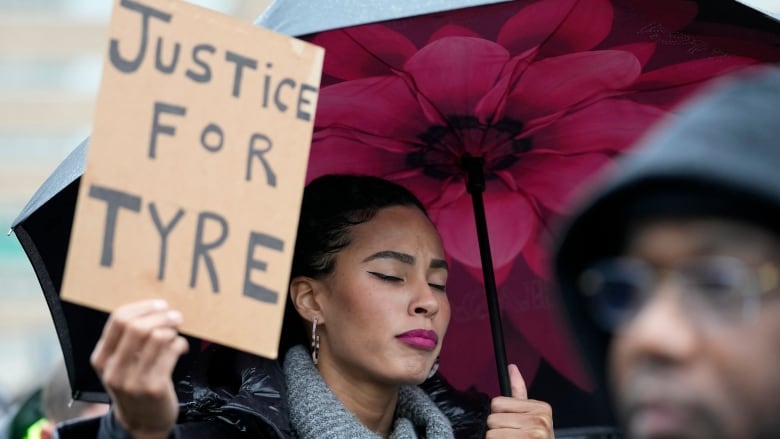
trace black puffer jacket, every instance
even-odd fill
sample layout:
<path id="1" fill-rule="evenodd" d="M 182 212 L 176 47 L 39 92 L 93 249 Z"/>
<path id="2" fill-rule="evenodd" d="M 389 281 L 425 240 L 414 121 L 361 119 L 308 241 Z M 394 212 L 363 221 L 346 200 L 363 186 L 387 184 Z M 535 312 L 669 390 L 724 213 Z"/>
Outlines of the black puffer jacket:
<path id="1" fill-rule="evenodd" d="M 190 438 L 294 438 L 289 421 L 284 378 L 281 363 L 215 345 L 211 346 L 199 355 L 189 381 L 176 383 L 181 405 L 179 418 L 173 437 Z M 486 421 L 490 408 L 488 396 L 477 392 L 460 392 L 451 387 L 439 373 L 421 385 L 452 423 L 456 438 L 484 438 L 486 431 Z M 59 432 L 60 439 L 70 439 L 92 437 L 111 439 L 128 438 L 110 414 L 102 418 L 61 425 Z"/>

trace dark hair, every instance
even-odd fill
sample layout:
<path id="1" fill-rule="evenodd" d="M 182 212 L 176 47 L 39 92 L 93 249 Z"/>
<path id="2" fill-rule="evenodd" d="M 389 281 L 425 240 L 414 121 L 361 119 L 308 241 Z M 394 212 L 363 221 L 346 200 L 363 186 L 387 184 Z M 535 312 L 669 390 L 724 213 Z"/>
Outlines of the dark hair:
<path id="1" fill-rule="evenodd" d="M 427 215 L 423 204 L 407 189 L 395 183 L 374 176 L 340 175 L 321 176 L 309 183 L 304 191 L 290 278 L 305 276 L 313 278 L 321 278 L 333 272 L 335 265 L 335 256 L 343 248 L 349 245 L 351 241 L 350 228 L 371 220 L 380 209 L 396 206 L 414 206 Z M 282 358 L 291 346 L 308 343 L 308 336 L 288 294 L 279 353 Z"/>
<path id="2" fill-rule="evenodd" d="M 413 206 L 425 213 L 425 209 L 421 202 L 408 190 L 401 186 L 378 177 L 349 175 L 325 175 L 314 180 L 305 188 L 302 204 L 291 273 L 291 277 L 302 276 L 317 278 L 327 275 L 334 270 L 336 253 L 351 242 L 350 229 L 354 226 L 371 220 L 380 209 L 393 206 Z"/>

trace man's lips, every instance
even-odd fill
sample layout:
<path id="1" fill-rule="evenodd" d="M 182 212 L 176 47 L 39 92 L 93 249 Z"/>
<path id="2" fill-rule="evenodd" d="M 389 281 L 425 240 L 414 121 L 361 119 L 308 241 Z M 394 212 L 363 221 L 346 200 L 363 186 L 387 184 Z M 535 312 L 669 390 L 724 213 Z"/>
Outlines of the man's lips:
<path id="1" fill-rule="evenodd" d="M 438 340 L 438 336 L 435 331 L 419 329 L 415 329 L 396 336 L 398 340 L 412 347 L 425 350 L 433 350 L 437 346 Z"/>
<path id="2" fill-rule="evenodd" d="M 715 433 L 707 421 L 709 411 L 706 407 L 706 402 L 697 399 L 703 395 L 696 388 L 686 384 L 685 370 L 678 367 L 647 362 L 640 362 L 617 383 L 617 405 L 625 422 L 627 437 L 647 438 L 692 437 L 689 433 L 702 428 L 710 433 L 694 437 L 712 437 Z"/>
<path id="3" fill-rule="evenodd" d="M 639 404 L 631 409 L 629 414 L 627 427 L 631 436 L 644 437 L 650 438 L 657 437 L 670 437 L 681 434 L 689 427 L 685 410 L 675 404 L 670 404 L 658 402 Z"/>

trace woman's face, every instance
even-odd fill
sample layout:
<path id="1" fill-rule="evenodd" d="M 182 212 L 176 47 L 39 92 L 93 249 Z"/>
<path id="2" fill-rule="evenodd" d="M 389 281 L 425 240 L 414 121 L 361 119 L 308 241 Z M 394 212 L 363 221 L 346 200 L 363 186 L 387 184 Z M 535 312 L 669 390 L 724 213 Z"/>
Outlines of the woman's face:
<path id="1" fill-rule="evenodd" d="M 323 294 L 319 294 L 322 317 L 319 333 L 321 340 L 319 368 L 323 373 L 326 368 L 353 379 L 390 384 L 403 384 L 420 383 L 426 378 L 438 355 L 450 318 L 450 309 L 445 287 L 448 273 L 440 237 L 429 219 L 416 207 L 394 206 L 379 210 L 371 220 L 353 227 L 350 232 L 353 241 L 336 255 L 335 271 L 318 282 Z"/>

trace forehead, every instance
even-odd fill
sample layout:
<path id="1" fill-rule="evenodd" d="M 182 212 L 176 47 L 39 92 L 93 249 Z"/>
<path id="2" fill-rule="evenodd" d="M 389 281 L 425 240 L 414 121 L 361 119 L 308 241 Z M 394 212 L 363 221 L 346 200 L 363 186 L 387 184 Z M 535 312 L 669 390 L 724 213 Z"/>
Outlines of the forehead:
<path id="1" fill-rule="evenodd" d="M 725 254 L 753 259 L 774 256 L 780 253 L 780 244 L 775 236 L 763 228 L 744 222 L 727 219 L 703 217 L 705 218 L 665 218 L 642 221 L 629 228 L 626 253 L 641 256 L 647 259 L 672 262 L 676 259 L 699 255 L 716 254 Z"/>
<path id="2" fill-rule="evenodd" d="M 390 249 L 405 250 L 410 252 L 424 249 L 429 252 L 433 252 L 435 256 L 443 258 L 443 251 L 439 235 L 431 222 L 425 214 L 416 207 L 404 206 L 394 206 L 379 209 L 372 219 L 351 228 L 352 242 L 345 250 L 351 249 L 368 251 L 379 249 Z"/>

